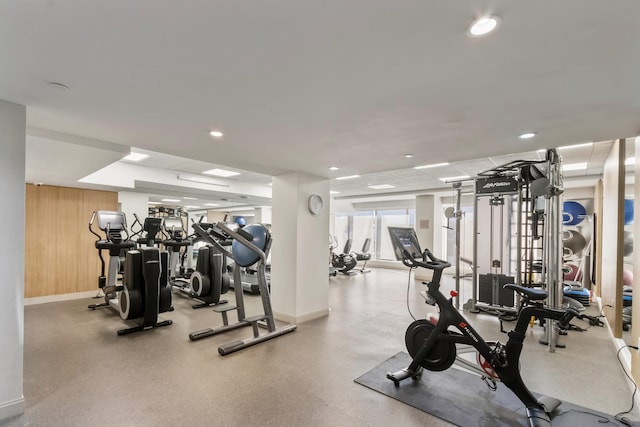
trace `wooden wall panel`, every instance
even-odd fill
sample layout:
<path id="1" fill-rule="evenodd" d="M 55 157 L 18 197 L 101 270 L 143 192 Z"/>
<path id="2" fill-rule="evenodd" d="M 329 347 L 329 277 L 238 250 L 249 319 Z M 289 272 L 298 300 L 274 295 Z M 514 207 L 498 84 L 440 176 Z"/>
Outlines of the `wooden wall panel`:
<path id="1" fill-rule="evenodd" d="M 113 192 L 50 186 L 37 186 L 26 184 L 25 270 L 25 297 L 34 297 L 97 290 L 97 282 L 100 271 L 100 262 L 94 244 L 96 238 L 87 228 L 93 210 L 118 210 L 118 194 Z"/>
<path id="2" fill-rule="evenodd" d="M 633 283 L 637 293 L 640 288 L 640 195 L 640 167 L 636 167 L 634 171 L 634 176 L 635 180 L 634 187 L 634 217 L 633 225 L 634 245 L 635 249 L 633 253 L 633 272 L 635 280 L 639 282 L 637 286 Z M 636 351 L 630 350 L 632 375 L 637 385 L 640 384 L 640 354 Z M 636 322 L 632 322 L 631 337 L 629 344 L 634 345 L 638 344 L 640 337 L 640 322 L 636 320 Z M 632 300 L 632 319 L 640 319 L 640 298 L 637 297 Z M 640 137 L 633 141 L 636 165 L 640 165 Z"/>
<path id="3" fill-rule="evenodd" d="M 622 338 L 622 288 L 623 250 L 624 188 L 625 182 L 624 171 L 625 149 L 625 140 L 615 140 L 604 166 L 603 177 L 603 201 L 601 251 L 601 295 L 604 313 L 615 338 Z"/>

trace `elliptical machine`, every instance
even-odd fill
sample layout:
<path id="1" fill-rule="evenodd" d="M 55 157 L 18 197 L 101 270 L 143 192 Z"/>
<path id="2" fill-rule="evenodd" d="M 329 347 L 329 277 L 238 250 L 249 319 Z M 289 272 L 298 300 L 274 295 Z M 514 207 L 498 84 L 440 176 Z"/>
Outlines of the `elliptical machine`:
<path id="1" fill-rule="evenodd" d="M 95 244 L 101 263 L 101 273 L 98 279 L 98 286 L 99 290 L 96 298 L 102 297 L 101 293 L 104 293 L 104 303 L 92 304 L 87 308 L 94 309 L 113 305 L 117 307 L 117 300 L 118 294 L 122 289 L 122 285 L 118 285 L 118 274 L 122 272 L 120 253 L 135 247 L 135 242 L 129 239 L 127 228 L 126 217 L 124 212 L 100 210 L 93 212 L 89 224 L 89 231 L 97 237 Z M 103 251 L 109 251 L 109 256 L 108 271 L 106 272 L 106 263 L 103 255 Z M 93 230 L 93 225 L 96 220 L 98 228 L 105 234 L 102 236 Z"/>
<path id="2" fill-rule="evenodd" d="M 134 248 L 135 242 L 129 240 L 126 230 L 126 217 L 123 212 L 111 211 L 94 211 L 89 223 L 89 230 L 99 238 L 94 245 L 98 249 L 101 262 L 101 275 L 99 279 L 99 287 L 104 293 L 104 302 L 87 306 L 92 310 L 104 307 L 110 307 L 117 311 L 123 320 L 137 320 L 137 326 L 116 331 L 119 336 L 131 333 L 172 324 L 171 320 L 158 322 L 158 314 L 164 312 L 172 310 L 171 303 L 171 292 L 168 286 L 167 261 L 167 251 L 161 251 L 157 248 L 141 248 L 137 250 L 129 250 L 126 255 L 123 284 L 118 286 L 116 277 L 119 269 L 120 261 L 120 251 Z M 109 250 L 109 274 L 105 277 L 105 262 L 102 254 L 102 250 Z M 97 219 L 99 229 L 105 233 L 105 239 L 93 230 L 92 226 Z M 124 240 L 121 232 L 125 233 Z"/>
<path id="3" fill-rule="evenodd" d="M 132 231 L 136 225 L 140 227 L 140 229 L 132 234 L 131 239 L 136 241 L 138 247 L 153 247 L 160 243 L 160 240 L 157 238 L 159 233 L 161 233 L 163 226 L 163 217 L 146 217 L 143 224 L 140 220 L 136 213 L 133 213 L 135 220 L 131 227 Z"/>
<path id="4" fill-rule="evenodd" d="M 188 284 L 188 279 L 192 272 L 185 271 L 184 266 L 184 258 L 181 253 L 193 244 L 187 235 L 180 217 L 165 217 L 163 223 L 162 232 L 167 238 L 161 242 L 167 249 L 169 253 L 169 269 L 171 285 L 176 288 L 190 292 Z"/>
<path id="5" fill-rule="evenodd" d="M 404 379 L 419 379 L 424 369 L 432 371 L 444 371 L 457 362 L 473 373 L 481 376 L 491 390 L 495 390 L 497 381 L 503 382 L 518 398 L 525 405 L 530 427 L 551 426 L 551 415 L 561 403 L 558 399 L 543 396 L 537 399 L 526 386 L 521 376 L 519 360 L 531 316 L 559 321 L 559 328 L 567 329 L 572 318 L 580 314 L 573 309 L 560 309 L 544 306 L 541 302 L 548 297 L 547 290 L 522 287 L 514 284 L 506 284 L 505 288 L 513 290 L 521 295 L 530 302 L 519 311 L 515 329 L 508 333 L 508 342 L 504 345 L 498 342 L 486 342 L 453 305 L 453 300 L 457 295 L 457 291 L 451 291 L 451 299 L 440 293 L 440 281 L 443 270 L 451 266 L 448 262 L 437 258 L 427 249 L 421 251 L 414 228 L 398 227 L 388 227 L 396 258 L 411 269 L 420 267 L 434 271 L 432 281 L 427 284 L 426 303 L 436 306 L 440 309 L 439 319 L 418 319 L 409 326 L 405 335 L 407 349 L 413 360 L 407 368 L 386 375 L 397 387 Z M 469 346 L 477 352 L 477 364 L 458 357 L 456 353 L 458 344 Z"/>
<path id="6" fill-rule="evenodd" d="M 158 314 L 169 311 L 173 311 L 170 285 L 168 285 L 167 251 L 161 251 L 157 248 L 142 248 L 127 252 L 125 270 L 123 291 L 119 294 L 119 310 L 122 320 L 135 320 L 138 324 L 133 327 L 117 330 L 119 336 L 131 333 L 171 325 L 173 320 L 158 321 Z"/>
<path id="7" fill-rule="evenodd" d="M 172 286 L 192 298 L 201 302 L 192 306 L 193 309 L 215 306 L 221 304 L 225 304 L 229 300 L 221 299 L 221 295 L 227 293 L 230 288 L 230 278 L 227 272 L 226 261 L 226 255 L 221 251 L 216 248 L 218 247 L 231 245 L 231 241 L 225 236 L 213 232 L 211 237 L 206 233 L 213 228 L 213 224 L 199 222 L 192 225 L 196 231 L 201 229 L 207 236 L 207 245 L 199 247 L 195 269 L 189 276 L 188 282 L 184 279 L 175 279 L 171 281 Z M 208 239 L 212 239 L 215 235 L 216 246 L 213 246 Z M 188 239 L 192 242 L 196 239 Z M 174 251 L 174 256 L 177 255 Z"/>

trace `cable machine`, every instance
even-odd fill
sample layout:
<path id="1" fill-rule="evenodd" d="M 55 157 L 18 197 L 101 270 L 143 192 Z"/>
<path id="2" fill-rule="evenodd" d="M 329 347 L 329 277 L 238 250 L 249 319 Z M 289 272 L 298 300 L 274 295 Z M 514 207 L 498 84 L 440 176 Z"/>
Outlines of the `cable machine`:
<path id="1" fill-rule="evenodd" d="M 503 288 L 504 284 L 513 283 L 519 284 L 519 265 L 515 264 L 516 276 L 513 275 L 514 266 L 510 262 L 513 230 L 511 218 L 515 214 L 519 216 L 519 210 L 514 211 L 514 203 L 520 204 L 521 183 L 513 169 L 500 167 L 492 170 L 483 172 L 475 179 L 474 218 L 474 261 L 473 290 L 474 310 L 491 312 L 496 314 L 515 313 L 514 293 Z"/>
<path id="2" fill-rule="evenodd" d="M 513 292 L 503 289 L 504 284 L 511 283 L 531 287 L 536 286 L 549 287 L 549 305 L 560 306 L 562 301 L 561 248 L 560 226 L 561 222 L 562 190 L 561 161 L 556 149 L 547 151 L 545 160 L 516 160 L 479 174 L 475 180 L 474 219 L 474 248 L 473 303 L 472 310 L 489 312 L 495 314 L 515 314 L 516 302 Z"/>

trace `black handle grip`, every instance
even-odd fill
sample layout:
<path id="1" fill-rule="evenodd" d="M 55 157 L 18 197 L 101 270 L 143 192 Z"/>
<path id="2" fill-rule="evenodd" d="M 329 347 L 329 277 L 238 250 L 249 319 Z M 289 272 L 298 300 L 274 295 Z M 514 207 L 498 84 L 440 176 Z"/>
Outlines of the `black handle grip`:
<path id="1" fill-rule="evenodd" d="M 253 235 L 246 231 L 241 228 L 238 228 L 237 233 L 239 234 L 248 241 L 250 242 L 254 239 Z"/>

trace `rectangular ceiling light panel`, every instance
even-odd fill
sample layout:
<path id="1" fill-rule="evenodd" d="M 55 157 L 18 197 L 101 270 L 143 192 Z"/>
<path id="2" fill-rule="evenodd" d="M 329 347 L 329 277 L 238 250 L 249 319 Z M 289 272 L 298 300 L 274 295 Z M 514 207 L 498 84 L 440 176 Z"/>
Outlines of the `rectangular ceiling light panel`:
<path id="1" fill-rule="evenodd" d="M 235 176 L 240 174 L 239 172 L 235 172 L 227 170 L 216 168 L 202 172 L 204 174 L 222 177 L 230 177 Z"/>

